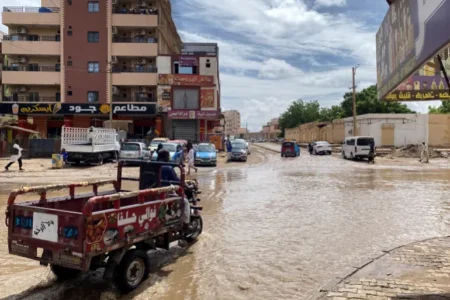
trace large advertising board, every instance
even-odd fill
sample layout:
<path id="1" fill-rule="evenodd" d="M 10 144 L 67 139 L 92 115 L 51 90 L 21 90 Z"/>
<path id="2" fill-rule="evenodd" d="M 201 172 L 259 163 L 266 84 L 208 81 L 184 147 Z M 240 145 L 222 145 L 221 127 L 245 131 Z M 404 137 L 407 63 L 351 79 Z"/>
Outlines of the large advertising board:
<path id="1" fill-rule="evenodd" d="M 450 0 L 432 0 L 428 1 L 420 0 L 396 0 L 391 4 L 389 9 L 376 36 L 377 68 L 377 74 L 378 96 L 380 100 L 384 99 L 388 94 L 396 89 L 398 85 L 404 81 L 446 45 L 450 42 L 450 35 L 446 32 L 450 25 L 450 18 L 446 16 L 450 8 Z"/>

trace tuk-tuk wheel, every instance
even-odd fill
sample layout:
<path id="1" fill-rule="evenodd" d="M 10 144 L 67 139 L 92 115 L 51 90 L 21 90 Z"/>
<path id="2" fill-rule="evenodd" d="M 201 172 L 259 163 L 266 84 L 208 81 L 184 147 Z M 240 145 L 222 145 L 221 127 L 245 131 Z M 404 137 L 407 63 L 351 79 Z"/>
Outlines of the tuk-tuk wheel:
<path id="1" fill-rule="evenodd" d="M 55 265 L 51 265 L 51 270 L 57 278 L 58 281 L 63 281 L 75 278 L 76 277 L 82 272 L 79 270 L 67 268 L 61 266 Z"/>
<path id="2" fill-rule="evenodd" d="M 148 278 L 149 272 L 149 259 L 147 253 L 143 250 L 132 249 L 126 253 L 118 267 L 116 281 L 118 288 L 123 292 L 129 292 L 133 290 L 138 287 L 140 283 Z"/>

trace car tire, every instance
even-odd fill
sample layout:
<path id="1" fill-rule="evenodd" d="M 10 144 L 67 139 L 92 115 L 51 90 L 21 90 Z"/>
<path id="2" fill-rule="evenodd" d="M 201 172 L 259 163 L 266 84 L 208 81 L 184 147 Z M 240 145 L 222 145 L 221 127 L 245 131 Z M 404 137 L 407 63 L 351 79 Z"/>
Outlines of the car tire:
<path id="1" fill-rule="evenodd" d="M 138 287 L 140 283 L 148 278 L 149 272 L 149 259 L 146 252 L 142 250 L 133 249 L 128 251 L 125 255 L 120 263 L 117 268 L 115 281 L 120 291 L 125 292 L 129 292 L 133 290 Z M 132 268 L 137 268 L 133 271 Z M 140 272 L 137 274 L 134 272 Z"/>
<path id="2" fill-rule="evenodd" d="M 98 154 L 97 159 L 97 164 L 99 165 L 103 165 L 104 159 L 103 160 L 103 156 L 102 154 Z"/>
<path id="3" fill-rule="evenodd" d="M 317 152 L 317 150 L 313 150 L 313 155 L 318 155 Z"/>
<path id="4" fill-rule="evenodd" d="M 328 151 L 328 155 L 332 155 L 332 151 Z"/>
<path id="5" fill-rule="evenodd" d="M 341 153 L 343 159 L 345 159 L 346 161 L 347 158 L 344 151 L 342 151 L 342 155 Z"/>
<path id="6" fill-rule="evenodd" d="M 352 152 L 351 151 L 350 158 L 351 160 L 355 160 L 355 158 Z"/>

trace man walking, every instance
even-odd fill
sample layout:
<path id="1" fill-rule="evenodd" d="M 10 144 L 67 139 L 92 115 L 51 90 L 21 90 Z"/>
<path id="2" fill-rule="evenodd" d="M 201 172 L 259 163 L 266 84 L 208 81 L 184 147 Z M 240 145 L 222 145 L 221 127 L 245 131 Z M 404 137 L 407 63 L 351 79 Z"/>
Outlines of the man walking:
<path id="1" fill-rule="evenodd" d="M 230 136 L 228 135 L 226 142 L 227 159 L 227 163 L 228 162 L 231 160 L 232 152 L 232 147 L 230 139 Z"/>
<path id="2" fill-rule="evenodd" d="M 370 165 L 370 163 L 374 164 L 375 162 L 375 145 L 374 141 L 371 141 L 370 144 L 370 148 L 368 158 L 368 162 Z"/>
<path id="3" fill-rule="evenodd" d="M 422 146 L 421 157 L 419 161 L 422 162 L 429 163 L 429 159 L 428 144 L 427 146 L 425 142 L 423 142 Z"/>
<path id="4" fill-rule="evenodd" d="M 22 171 L 23 171 L 22 164 L 22 153 L 23 149 L 19 146 L 18 141 L 19 140 L 14 140 L 14 142 L 12 154 L 10 161 L 5 168 L 5 171 L 9 171 L 9 167 L 17 161 L 19 165 L 19 170 Z"/>

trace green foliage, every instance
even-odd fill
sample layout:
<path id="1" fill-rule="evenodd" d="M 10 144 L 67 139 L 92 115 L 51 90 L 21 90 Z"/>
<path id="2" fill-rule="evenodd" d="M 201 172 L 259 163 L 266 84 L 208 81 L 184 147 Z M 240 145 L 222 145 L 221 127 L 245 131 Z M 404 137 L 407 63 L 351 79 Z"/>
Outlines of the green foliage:
<path id="1" fill-rule="evenodd" d="M 336 105 L 329 107 L 320 107 L 318 101 L 305 102 L 301 99 L 293 102 L 285 112 L 280 116 L 279 123 L 283 137 L 285 128 L 292 128 L 302 124 L 316 121 L 325 122 L 329 122 L 333 120 L 349 117 L 353 115 L 352 103 L 353 103 L 352 93 L 349 92 L 344 94 L 343 100 L 340 105 Z M 372 113 L 416 113 L 403 104 L 396 102 L 383 102 L 378 100 L 376 84 L 356 93 L 357 114 L 360 115 Z M 450 102 L 449 102 L 448 111 L 450 113 Z"/>
<path id="2" fill-rule="evenodd" d="M 430 115 L 431 114 L 449 114 L 450 112 L 450 102 L 446 101 L 442 101 L 442 103 L 439 107 L 435 107 L 431 106 L 428 107 Z"/>

